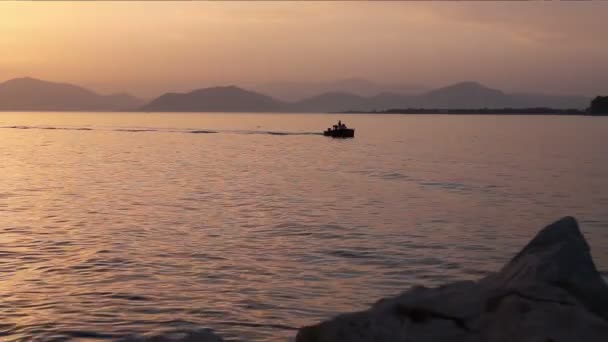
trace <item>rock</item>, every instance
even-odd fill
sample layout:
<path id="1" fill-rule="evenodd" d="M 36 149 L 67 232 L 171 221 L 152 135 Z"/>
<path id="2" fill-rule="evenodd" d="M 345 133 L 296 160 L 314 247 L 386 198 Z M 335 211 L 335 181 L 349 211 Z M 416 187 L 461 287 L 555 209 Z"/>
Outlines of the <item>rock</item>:
<path id="1" fill-rule="evenodd" d="M 223 342 L 223 339 L 208 329 L 196 329 L 198 330 L 180 331 L 175 331 L 149 336 L 135 336 L 122 339 L 118 342 Z"/>
<path id="2" fill-rule="evenodd" d="M 579 301 L 589 310 L 608 320 L 608 287 L 597 270 L 592 259 L 589 246 L 580 231 L 574 218 L 566 217 L 545 228 L 496 275 L 483 279 L 487 282 L 494 282 L 493 287 L 516 287 L 521 288 L 525 286 L 532 287 L 536 284 L 548 285 L 565 291 Z"/>
<path id="3" fill-rule="evenodd" d="M 498 272 L 476 281 L 459 282 L 434 288 L 416 287 L 396 297 L 381 300 L 365 311 L 340 315 L 328 321 L 300 329 L 296 338 L 296 342 L 371 341 L 464 341 L 469 342 L 492 341 L 608 341 L 608 287 L 602 279 L 592 260 L 589 247 L 573 218 L 565 217 L 542 230 L 529 244 Z"/>

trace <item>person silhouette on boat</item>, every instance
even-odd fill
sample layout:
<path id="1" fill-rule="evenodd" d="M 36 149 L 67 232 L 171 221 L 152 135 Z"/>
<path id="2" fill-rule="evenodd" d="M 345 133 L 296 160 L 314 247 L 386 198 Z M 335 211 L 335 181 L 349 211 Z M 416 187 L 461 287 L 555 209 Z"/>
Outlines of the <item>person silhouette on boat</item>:
<path id="1" fill-rule="evenodd" d="M 346 124 L 342 123 L 340 119 L 337 124 L 332 125 L 332 127 L 327 128 L 327 130 L 323 132 L 323 135 L 328 136 L 330 136 L 336 138 L 350 138 L 354 137 L 354 129 L 348 129 Z"/>
<path id="2" fill-rule="evenodd" d="M 339 131 L 337 130 L 347 129 L 346 124 L 343 124 L 340 119 L 336 125 L 333 125 L 333 131 Z"/>

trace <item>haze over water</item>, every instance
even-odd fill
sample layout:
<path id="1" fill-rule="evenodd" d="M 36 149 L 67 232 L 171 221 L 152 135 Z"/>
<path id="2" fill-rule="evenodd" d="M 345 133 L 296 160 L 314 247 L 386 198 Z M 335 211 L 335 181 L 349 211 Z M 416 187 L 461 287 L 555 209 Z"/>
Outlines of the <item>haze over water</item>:
<path id="1" fill-rule="evenodd" d="M 587 117 L 527 117 L 412 115 L 238 114 L 0 113 L 0 292 L 2 300 L 0 333 L 8 340 L 33 339 L 90 339 L 115 338 L 129 334 L 208 326 L 229 339 L 280 341 L 293 337 L 297 328 L 344 311 L 363 309 L 381 297 L 401 292 L 414 284 L 433 285 L 459 279 L 474 279 L 497 269 L 530 240 L 540 228 L 564 215 L 576 215 L 591 246 L 596 265 L 605 275 L 608 268 L 607 244 L 608 166 L 606 155 L 608 119 Z M 339 119 L 356 129 L 355 140 L 334 140 L 316 134 Z"/>

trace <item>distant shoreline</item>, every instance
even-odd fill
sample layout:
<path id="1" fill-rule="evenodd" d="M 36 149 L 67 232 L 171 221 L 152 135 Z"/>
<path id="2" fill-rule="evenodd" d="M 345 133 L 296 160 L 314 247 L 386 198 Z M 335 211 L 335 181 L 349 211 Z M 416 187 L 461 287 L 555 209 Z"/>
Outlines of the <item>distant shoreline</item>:
<path id="1" fill-rule="evenodd" d="M 590 115 L 587 111 L 576 109 L 559 109 L 540 107 L 535 108 L 496 108 L 492 109 L 488 108 L 466 109 L 431 109 L 417 108 L 395 109 L 367 111 L 342 111 L 336 113 L 345 114 L 439 114 L 462 115 L 560 115 L 573 116 Z"/>
<path id="2" fill-rule="evenodd" d="M 378 111 L 374 110 L 368 111 L 305 112 L 299 111 L 197 111 L 167 111 L 115 110 L 49 110 L 0 110 L 0 113 L 81 113 L 85 114 L 94 113 L 105 113 L 109 114 L 120 113 L 147 114 L 163 114 L 161 113 L 174 114 L 184 113 L 191 114 L 261 114 L 290 115 L 294 114 L 307 115 L 340 114 L 367 114 L 371 115 L 378 114 L 405 115 L 509 115 L 532 116 L 608 116 L 608 114 L 591 114 L 586 111 L 575 109 L 528 108 L 519 109 L 508 108 L 504 109 L 413 109 L 393 109 Z"/>
<path id="3" fill-rule="evenodd" d="M 0 113 L 109 113 L 123 113 L 146 114 L 164 113 L 217 114 L 283 114 L 287 115 L 296 114 L 303 114 L 307 115 L 316 114 L 383 114 L 422 115 L 426 114 L 435 115 L 549 115 L 582 116 L 595 116 L 581 110 L 564 110 L 554 109 L 541 111 L 529 109 L 473 109 L 469 110 L 459 109 L 450 109 L 446 110 L 440 109 L 394 109 L 379 111 L 345 111 L 325 112 L 321 111 L 317 112 L 283 111 L 228 111 L 224 112 L 220 111 L 152 111 L 130 110 L 115 111 L 107 110 L 45 110 L 33 109 L 31 110 L 0 110 Z"/>

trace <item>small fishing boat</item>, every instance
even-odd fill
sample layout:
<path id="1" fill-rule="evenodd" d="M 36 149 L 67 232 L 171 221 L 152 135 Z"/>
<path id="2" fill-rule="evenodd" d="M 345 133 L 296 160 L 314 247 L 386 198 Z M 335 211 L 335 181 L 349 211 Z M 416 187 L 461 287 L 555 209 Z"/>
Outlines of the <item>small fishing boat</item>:
<path id="1" fill-rule="evenodd" d="M 325 136 L 329 136 L 335 138 L 354 138 L 354 129 L 348 128 L 342 128 L 336 129 L 328 128 L 327 130 L 323 132 L 324 137 Z"/>
<path id="2" fill-rule="evenodd" d="M 323 135 L 335 138 L 354 138 L 354 132 L 355 130 L 351 128 L 347 128 L 346 125 L 339 121 L 338 124 L 333 126 L 333 128 L 329 128 L 323 132 Z"/>

